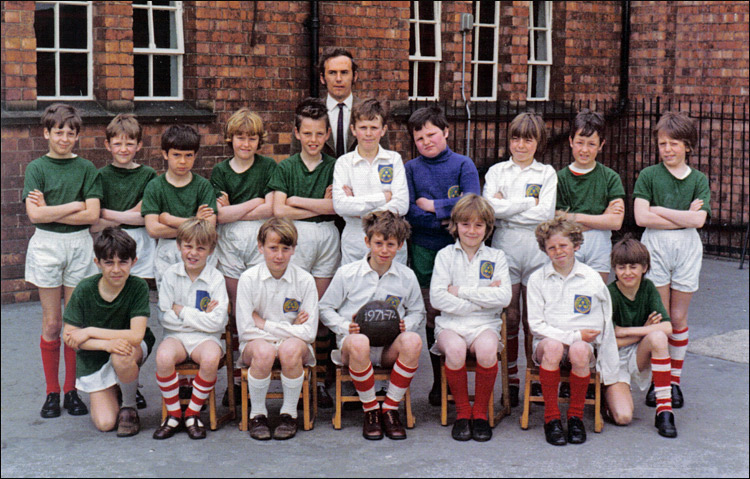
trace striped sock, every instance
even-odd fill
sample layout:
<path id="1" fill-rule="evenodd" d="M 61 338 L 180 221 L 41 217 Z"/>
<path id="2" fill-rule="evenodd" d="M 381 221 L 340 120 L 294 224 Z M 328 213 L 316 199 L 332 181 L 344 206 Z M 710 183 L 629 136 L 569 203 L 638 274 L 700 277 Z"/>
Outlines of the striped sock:
<path id="1" fill-rule="evenodd" d="M 204 379 L 198 374 L 193 381 L 193 389 L 191 399 L 185 413 L 185 417 L 194 416 L 198 416 L 205 401 L 216 383 L 216 378 L 212 381 L 208 381 Z"/>
<path id="2" fill-rule="evenodd" d="M 374 386 L 375 382 L 372 364 L 370 361 L 366 368 L 362 371 L 357 372 L 349 368 L 349 372 L 362 404 L 364 412 L 377 409 L 379 406 L 376 396 Z"/>
<path id="3" fill-rule="evenodd" d="M 62 341 L 58 338 L 53 341 L 47 341 L 42 337 L 40 337 L 40 345 L 43 367 L 46 383 L 46 394 L 55 393 L 60 393 L 59 375 L 60 347 Z"/>
<path id="4" fill-rule="evenodd" d="M 383 404 L 383 410 L 392 409 L 397 410 L 400 402 L 403 398 L 417 369 L 418 365 L 412 368 L 406 366 L 399 360 L 397 360 L 391 372 L 386 398 Z"/>
<path id="5" fill-rule="evenodd" d="M 545 408 L 544 413 L 544 420 L 545 424 L 553 420 L 561 418 L 558 403 L 558 390 L 560 379 L 560 370 L 558 369 L 551 371 L 540 367 L 540 374 L 539 374 Z"/>
<path id="6" fill-rule="evenodd" d="M 509 384 L 516 385 L 520 385 L 520 381 L 518 377 L 518 365 L 517 365 L 519 341 L 518 340 L 518 331 L 514 334 L 509 334 L 507 337 L 507 349 Z"/>
<path id="7" fill-rule="evenodd" d="M 688 327 L 682 330 L 673 330 L 672 334 L 669 338 L 669 352 L 671 359 L 671 383 L 679 385 L 680 383 L 681 373 L 688 346 Z"/>
<path id="8" fill-rule="evenodd" d="M 157 373 L 156 379 L 165 403 L 167 411 L 169 415 L 178 419 L 182 418 L 182 413 L 179 401 L 179 383 L 176 371 L 174 371 L 170 376 L 164 377 L 160 377 Z"/>
<path id="9" fill-rule="evenodd" d="M 671 398 L 671 360 L 669 357 L 665 358 L 655 358 L 651 357 L 651 364 L 652 374 L 657 405 L 656 406 L 656 414 L 666 411 L 672 411 Z"/>

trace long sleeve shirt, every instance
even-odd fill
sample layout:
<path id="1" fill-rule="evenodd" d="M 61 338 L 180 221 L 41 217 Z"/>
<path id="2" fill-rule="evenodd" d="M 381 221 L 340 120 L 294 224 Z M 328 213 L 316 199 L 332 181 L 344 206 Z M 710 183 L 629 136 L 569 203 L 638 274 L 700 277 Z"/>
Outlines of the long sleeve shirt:
<path id="1" fill-rule="evenodd" d="M 527 288 L 528 322 L 536 341 L 546 338 L 551 338 L 569 346 L 574 342 L 582 340 L 581 329 L 591 329 L 602 331 L 591 344 L 598 350 L 597 361 L 597 369 L 601 372 L 604 385 L 614 384 L 618 379 L 619 358 L 612 320 L 612 304 L 609 291 L 598 273 L 588 266 L 576 260 L 572 271 L 565 277 L 556 271 L 550 262 L 531 274 Z"/>

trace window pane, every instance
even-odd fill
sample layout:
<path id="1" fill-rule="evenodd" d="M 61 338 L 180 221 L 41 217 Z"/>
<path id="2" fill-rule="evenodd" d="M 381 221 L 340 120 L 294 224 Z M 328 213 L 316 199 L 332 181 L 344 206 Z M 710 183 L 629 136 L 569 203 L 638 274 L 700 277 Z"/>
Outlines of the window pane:
<path id="1" fill-rule="evenodd" d="M 419 1 L 419 20 L 435 20 L 434 10 L 435 8 L 434 1 Z"/>
<path id="2" fill-rule="evenodd" d="M 37 3 L 35 12 L 34 25 L 37 44 L 37 48 L 54 48 L 54 7 L 50 4 Z"/>
<path id="3" fill-rule="evenodd" d="M 148 11 L 144 9 L 133 9 L 133 36 L 134 48 L 149 48 L 148 20 Z"/>
<path id="4" fill-rule="evenodd" d="M 493 71 L 496 65 L 483 64 L 479 64 L 477 70 L 477 97 L 493 97 Z"/>
<path id="5" fill-rule="evenodd" d="M 170 55 L 154 55 L 153 58 L 153 96 L 176 96 L 177 61 L 177 57 Z"/>
<path id="6" fill-rule="evenodd" d="M 133 0 L 132 4 L 133 3 L 135 5 L 146 5 L 147 3 L 147 1 L 145 0 Z"/>
<path id="7" fill-rule="evenodd" d="M 414 22 L 413 24 L 412 22 L 410 25 L 409 47 L 409 54 L 411 55 L 415 55 L 416 53 L 416 44 L 415 31 L 416 31 Z"/>
<path id="8" fill-rule="evenodd" d="M 479 28 L 478 56 L 478 60 L 489 61 L 494 61 L 494 28 L 483 27 L 485 28 Z"/>
<path id="9" fill-rule="evenodd" d="M 134 55 L 134 96 L 149 96 L 149 55 Z"/>
<path id="10" fill-rule="evenodd" d="M 529 75 L 531 76 L 529 98 L 538 98 L 537 89 L 537 66 L 529 65 L 530 69 L 529 70 Z"/>
<path id="11" fill-rule="evenodd" d="M 418 70 L 418 75 L 417 96 L 426 96 L 430 97 L 435 96 L 435 71 L 436 63 L 432 62 L 419 62 L 417 66 Z"/>
<path id="12" fill-rule="evenodd" d="M 417 62 L 410 62 L 409 69 L 409 95 L 412 96 L 416 96 L 416 92 L 414 89 L 414 77 L 417 66 Z"/>
<path id="13" fill-rule="evenodd" d="M 60 19 L 60 48 L 73 48 L 84 49 L 88 48 L 87 41 L 87 14 L 86 7 L 82 6 L 64 5 L 59 5 Z"/>
<path id="14" fill-rule="evenodd" d="M 411 1 L 410 4 L 410 19 L 415 19 L 415 14 L 414 3 L 416 2 Z"/>
<path id="15" fill-rule="evenodd" d="M 56 78 L 54 53 L 37 52 L 37 96 L 55 96 L 55 76 Z"/>
<path id="16" fill-rule="evenodd" d="M 88 54 L 82 53 L 60 53 L 60 94 L 71 96 L 86 96 L 88 92 Z"/>
<path id="17" fill-rule="evenodd" d="M 534 31 L 534 49 L 535 59 L 538 61 L 548 61 L 547 47 L 546 36 L 546 31 Z"/>
<path id="18" fill-rule="evenodd" d="M 152 0 L 152 5 L 159 6 L 170 6 L 173 2 L 166 0 L 154 0 L 153 2 Z"/>
<path id="19" fill-rule="evenodd" d="M 423 56 L 428 56 L 432 57 L 436 56 L 435 41 L 435 25 L 431 24 L 419 24 L 420 40 L 420 54 Z"/>
<path id="20" fill-rule="evenodd" d="M 533 1 L 534 17 L 534 27 L 547 27 L 546 22 L 546 8 L 547 6 L 545 1 Z"/>
<path id="21" fill-rule="evenodd" d="M 531 84 L 531 98 L 544 98 L 546 95 L 546 72 L 547 66 L 533 65 L 531 73 L 532 73 Z"/>
<path id="22" fill-rule="evenodd" d="M 153 12 L 154 29 L 155 43 L 157 48 L 177 48 L 174 27 L 174 12 L 171 11 L 155 10 Z"/>
<path id="23" fill-rule="evenodd" d="M 478 4 L 481 4 L 480 9 L 479 23 L 491 24 L 495 24 L 495 1 L 481 0 Z M 477 18 L 476 13 L 474 18 Z"/>

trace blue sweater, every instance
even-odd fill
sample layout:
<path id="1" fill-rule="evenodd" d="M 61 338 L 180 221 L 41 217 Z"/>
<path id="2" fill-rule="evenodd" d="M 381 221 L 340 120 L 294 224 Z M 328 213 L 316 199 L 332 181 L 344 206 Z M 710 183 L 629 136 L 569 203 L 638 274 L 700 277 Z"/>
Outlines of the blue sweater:
<path id="1" fill-rule="evenodd" d="M 441 222 L 450 218 L 451 211 L 463 193 L 474 193 L 481 195 L 478 171 L 470 158 L 456 153 L 448 147 L 437 156 L 432 158 L 420 156 L 407 162 L 405 166 L 407 182 L 409 190 L 409 210 L 406 217 L 412 227 L 412 243 L 436 252 L 455 241 Z M 421 197 L 434 200 L 435 213 L 425 211 L 416 205 L 416 200 Z"/>

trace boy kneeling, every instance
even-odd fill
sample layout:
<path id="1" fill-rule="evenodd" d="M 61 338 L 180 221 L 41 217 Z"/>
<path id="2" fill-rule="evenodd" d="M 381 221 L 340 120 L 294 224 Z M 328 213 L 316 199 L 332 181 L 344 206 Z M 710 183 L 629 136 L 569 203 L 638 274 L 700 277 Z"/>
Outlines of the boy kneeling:
<path id="1" fill-rule="evenodd" d="M 402 263 L 392 261 L 410 234 L 410 225 L 405 219 L 389 211 L 370 213 L 363 218 L 364 240 L 369 252 L 366 257 L 343 266 L 338 270 L 321 301 L 320 313 L 322 322 L 336 334 L 342 362 L 348 367 L 365 413 L 363 431 L 363 436 L 370 440 L 382 439 L 383 433 L 391 439 L 406 439 L 406 432 L 398 414 L 398 408 L 417 368 L 422 345 L 421 337 L 415 331 L 424 318 L 425 310 L 420 288 L 414 272 Z M 374 300 L 383 300 L 395 306 L 399 313 L 401 332 L 391 344 L 383 347 L 371 347 L 369 338 L 360 332 L 360 326 L 352 321 L 362 305 Z M 373 364 L 384 367 L 393 367 L 381 417 L 381 408 L 376 398 L 373 370 Z"/>
<path id="2" fill-rule="evenodd" d="M 528 286 L 529 325 L 534 337 L 532 358 L 540 367 L 540 380 L 545 407 L 545 434 L 547 442 L 554 445 L 580 444 L 587 440 L 582 418 L 591 368 L 595 363 L 605 385 L 617 382 L 618 363 L 617 348 L 612 321 L 611 297 L 601 277 L 595 270 L 576 259 L 575 254 L 583 242 L 582 227 L 578 224 L 559 216 L 539 225 L 536 230 L 536 240 L 551 261 L 530 275 Z M 563 431 L 558 404 L 558 391 L 561 363 L 571 367 L 567 441 Z M 598 356 L 593 355 L 595 345 L 598 350 Z"/>
<path id="3" fill-rule="evenodd" d="M 272 369 L 277 358 L 280 362 L 283 399 L 279 423 L 273 431 L 273 438 L 279 440 L 293 438 L 297 431 L 297 404 L 304 381 L 303 366 L 315 365 L 315 358 L 312 346 L 318 327 L 318 299 L 315 281 L 312 275 L 290 262 L 297 244 L 297 231 L 292 221 L 284 218 L 270 218 L 260 228 L 258 234 L 258 248 L 264 258 L 264 262 L 250 268 L 240 276 L 237 289 L 237 325 L 243 364 L 249 365 L 248 388 L 251 404 L 249 435 L 256 440 L 268 440 L 272 438 L 266 406 L 266 395 L 270 384 Z"/>
<path id="4" fill-rule="evenodd" d="M 140 423 L 136 407 L 136 395 L 140 367 L 148 356 L 155 342 L 155 337 L 146 324 L 150 313 L 148 284 L 144 280 L 129 273 L 136 260 L 136 241 L 119 228 L 109 227 L 103 231 L 94 244 L 95 262 L 101 272 L 82 280 L 75 289 L 64 314 L 65 324 L 63 338 L 66 345 L 77 350 L 77 389 L 90 394 L 92 421 L 100 431 L 110 431 L 117 425 L 117 436 L 122 437 L 136 435 L 140 429 Z M 118 383 L 122 393 L 122 407 L 118 408 L 116 387 Z"/>

